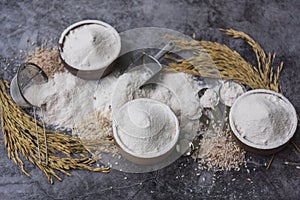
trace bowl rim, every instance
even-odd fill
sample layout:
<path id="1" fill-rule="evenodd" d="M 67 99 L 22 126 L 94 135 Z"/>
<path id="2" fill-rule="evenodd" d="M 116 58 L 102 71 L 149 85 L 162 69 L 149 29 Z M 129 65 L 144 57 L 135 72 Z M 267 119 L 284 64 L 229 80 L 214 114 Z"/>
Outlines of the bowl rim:
<path id="1" fill-rule="evenodd" d="M 135 158 L 148 159 L 157 158 L 162 156 L 166 154 L 174 148 L 179 138 L 180 131 L 179 122 L 177 117 L 174 112 L 173 112 L 169 106 L 157 100 L 145 98 L 138 98 L 131 101 L 140 101 L 138 100 L 146 101 L 144 100 L 150 101 L 161 104 L 163 106 L 167 109 L 169 113 L 175 120 L 175 125 L 176 129 L 175 136 L 168 146 L 162 150 L 156 153 L 142 154 L 137 153 L 132 151 L 125 146 L 121 140 L 119 136 L 118 130 L 118 126 L 113 118 L 113 136 L 116 142 L 121 149 L 132 156 L 137 157 Z"/>
<path id="2" fill-rule="evenodd" d="M 288 99 L 281 94 L 271 90 L 263 89 L 255 89 L 247 92 L 246 92 L 239 97 L 237 99 L 232 106 L 229 115 L 229 123 L 233 133 L 239 141 L 248 146 L 259 150 L 269 150 L 278 148 L 282 146 L 288 142 L 294 135 L 296 131 L 298 123 L 298 120 L 296 111 L 294 107 Z M 273 95 L 283 100 L 289 106 L 289 110 L 288 110 L 291 114 L 291 118 L 292 126 L 287 137 L 279 143 L 275 145 L 263 145 L 255 144 L 243 138 L 239 132 L 236 128 L 234 122 L 234 112 L 236 107 L 239 103 L 241 101 L 246 97 L 250 95 L 254 95 L 256 94 L 264 94 Z"/>
<path id="3" fill-rule="evenodd" d="M 60 57 L 64 63 L 65 64 L 70 68 L 77 71 L 91 73 L 98 70 L 102 70 L 106 68 L 116 60 L 120 54 L 121 50 L 121 38 L 119 34 L 116 29 L 109 24 L 105 22 L 98 20 L 94 20 L 88 19 L 90 20 L 84 20 L 74 23 L 70 25 L 61 33 L 58 43 L 58 48 Z M 65 39 L 65 38 L 70 32 L 71 31 L 75 29 L 85 25 L 89 25 L 90 24 L 97 24 L 105 27 L 108 29 L 110 29 L 113 34 L 116 38 L 117 42 L 117 52 L 115 56 L 111 58 L 111 62 L 107 66 L 95 69 L 86 70 L 82 69 L 79 69 L 74 66 L 73 66 L 67 62 L 64 56 L 64 52 L 63 50 Z"/>

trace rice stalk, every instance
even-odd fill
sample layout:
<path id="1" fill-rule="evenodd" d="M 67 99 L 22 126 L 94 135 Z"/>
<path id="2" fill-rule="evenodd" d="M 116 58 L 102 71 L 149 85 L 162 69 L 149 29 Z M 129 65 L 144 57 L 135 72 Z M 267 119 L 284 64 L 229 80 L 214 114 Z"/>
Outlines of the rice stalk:
<path id="1" fill-rule="evenodd" d="M 292 142 L 292 143 L 297 152 L 299 152 L 300 154 L 300 149 L 297 144 L 293 141 Z"/>
<path id="2" fill-rule="evenodd" d="M 235 38 L 240 38 L 245 40 L 252 48 L 256 55 L 258 66 L 254 66 L 248 62 L 237 52 L 231 49 L 227 46 L 219 43 L 207 41 L 198 41 L 194 40 L 190 41 L 177 38 L 168 34 L 166 37 L 174 41 L 178 52 L 183 51 L 188 51 L 192 52 L 192 56 L 186 59 L 179 59 L 169 54 L 164 57 L 172 61 L 168 65 L 175 70 L 204 77 L 215 78 L 221 78 L 227 80 L 234 80 L 248 86 L 253 89 L 263 88 L 273 90 L 280 93 L 279 79 L 283 66 L 282 62 L 277 68 L 276 72 L 274 72 L 272 65 L 275 55 L 269 54 L 267 56 L 265 52 L 258 43 L 253 40 L 250 36 L 242 32 L 230 29 L 228 30 L 223 30 L 226 34 Z"/>
<path id="3" fill-rule="evenodd" d="M 46 131 L 47 137 L 47 144 L 49 157 L 47 166 L 44 162 L 39 162 L 38 151 L 36 140 L 35 123 L 33 117 L 26 113 L 23 109 L 16 105 L 6 90 L 9 86 L 8 82 L 0 81 L 0 110 L 1 114 L 2 130 L 4 137 L 4 141 L 8 151 L 8 157 L 13 160 L 14 163 L 19 166 L 25 175 L 30 176 L 30 175 L 25 169 L 24 163 L 20 156 L 21 156 L 36 166 L 45 173 L 50 183 L 53 184 L 53 177 L 62 182 L 62 180 L 57 173 L 58 171 L 71 177 L 71 173 L 67 172 L 68 170 L 75 169 L 83 169 L 91 171 L 104 172 L 109 172 L 109 168 L 96 168 L 92 167 L 96 161 L 89 153 L 83 145 L 82 141 L 78 138 L 72 137 L 62 133 L 49 130 Z M 43 130 L 43 126 L 41 122 L 38 122 L 38 131 L 40 143 L 41 157 L 42 161 L 45 161 L 46 157 L 46 148 L 44 143 Z"/>
<path id="4" fill-rule="evenodd" d="M 275 157 L 275 154 L 273 154 L 271 158 L 266 167 L 267 170 L 270 169 L 271 166 Z"/>

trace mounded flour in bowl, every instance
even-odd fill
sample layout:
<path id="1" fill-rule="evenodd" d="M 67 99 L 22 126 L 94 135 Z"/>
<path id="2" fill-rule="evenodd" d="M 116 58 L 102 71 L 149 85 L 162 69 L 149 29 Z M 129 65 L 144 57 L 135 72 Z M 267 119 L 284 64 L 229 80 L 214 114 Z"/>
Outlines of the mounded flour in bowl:
<path id="1" fill-rule="evenodd" d="M 147 99 L 142 98 L 127 102 L 120 110 L 118 114 L 115 118 L 116 124 L 116 128 L 118 136 L 123 145 L 125 145 L 128 150 L 135 154 L 140 155 L 154 155 L 158 154 L 163 151 L 170 149 L 172 144 L 174 145 L 176 138 L 179 127 L 177 119 L 175 115 L 168 106 L 158 101 L 151 99 Z"/>
<path id="2" fill-rule="evenodd" d="M 70 65 L 75 68 L 81 70 L 94 70 L 103 68 L 111 64 L 113 60 L 115 60 L 119 53 L 120 49 L 120 43 L 119 39 L 115 34 L 115 29 L 98 24 L 86 24 L 78 27 L 72 30 L 66 35 L 63 46 L 63 53 L 65 61 Z"/>
<path id="3" fill-rule="evenodd" d="M 244 139 L 257 146 L 264 147 L 275 147 L 282 145 L 290 135 L 293 127 L 293 119 L 294 115 L 289 104 L 278 96 L 274 94 L 266 93 L 256 93 L 242 96 L 234 106 L 234 112 L 232 113 L 233 117 L 232 117 L 234 125 L 240 134 Z"/>

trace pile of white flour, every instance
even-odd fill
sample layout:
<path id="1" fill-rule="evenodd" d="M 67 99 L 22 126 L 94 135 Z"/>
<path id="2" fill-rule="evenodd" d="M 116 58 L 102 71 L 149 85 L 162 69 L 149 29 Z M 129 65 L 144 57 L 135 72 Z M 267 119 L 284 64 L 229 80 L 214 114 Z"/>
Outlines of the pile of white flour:
<path id="1" fill-rule="evenodd" d="M 73 128 L 83 120 L 97 114 L 95 113 L 98 111 L 108 112 L 110 110 L 111 100 L 111 94 L 114 89 L 117 78 L 112 74 L 103 79 L 99 83 L 96 81 L 85 81 L 74 76 L 68 72 L 57 74 L 55 74 L 54 78 L 49 80 L 46 84 L 38 85 L 34 85 L 28 88 L 25 92 L 25 98 L 35 105 L 41 105 L 44 110 L 44 119 L 46 123 L 54 125 L 60 128 Z"/>
<path id="2" fill-rule="evenodd" d="M 115 74 L 111 74 L 98 81 L 88 81 L 80 79 L 67 72 L 56 74 L 53 79 L 49 79 L 48 83 L 40 85 L 35 85 L 28 88 L 25 92 L 25 96 L 28 100 L 36 105 L 41 105 L 44 110 L 44 119 L 46 123 L 54 125 L 58 128 L 75 128 L 85 120 L 97 115 L 99 111 L 109 114 L 117 110 L 125 103 L 136 98 L 149 98 L 158 100 L 167 105 L 172 109 L 178 118 L 180 123 L 180 129 L 181 133 L 188 135 L 191 140 L 199 129 L 199 119 L 202 113 L 198 95 L 199 87 L 196 82 L 192 80 L 191 76 L 183 73 L 161 73 L 160 81 L 156 87 L 147 87 L 141 90 L 137 87 L 144 81 L 143 77 L 147 77 L 147 72 L 138 70 L 131 73 L 126 73 L 118 78 Z"/>
<path id="3" fill-rule="evenodd" d="M 64 43 L 63 50 L 63 54 L 66 62 L 70 65 L 78 69 L 84 70 L 88 70 L 99 69 L 105 67 L 111 63 L 118 55 L 120 46 L 118 38 L 114 34 L 114 30 L 111 30 L 111 28 L 96 24 L 89 24 L 77 28 L 71 31 L 66 37 Z"/>

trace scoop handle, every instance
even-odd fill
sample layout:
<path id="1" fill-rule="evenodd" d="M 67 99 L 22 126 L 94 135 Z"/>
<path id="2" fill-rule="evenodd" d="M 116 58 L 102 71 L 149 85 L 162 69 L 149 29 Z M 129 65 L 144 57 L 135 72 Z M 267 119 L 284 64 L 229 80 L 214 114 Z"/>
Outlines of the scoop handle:
<path id="1" fill-rule="evenodd" d="M 154 57 L 157 61 L 158 60 L 164 56 L 167 52 L 172 50 L 175 46 L 175 43 L 173 41 L 169 41 Z"/>

